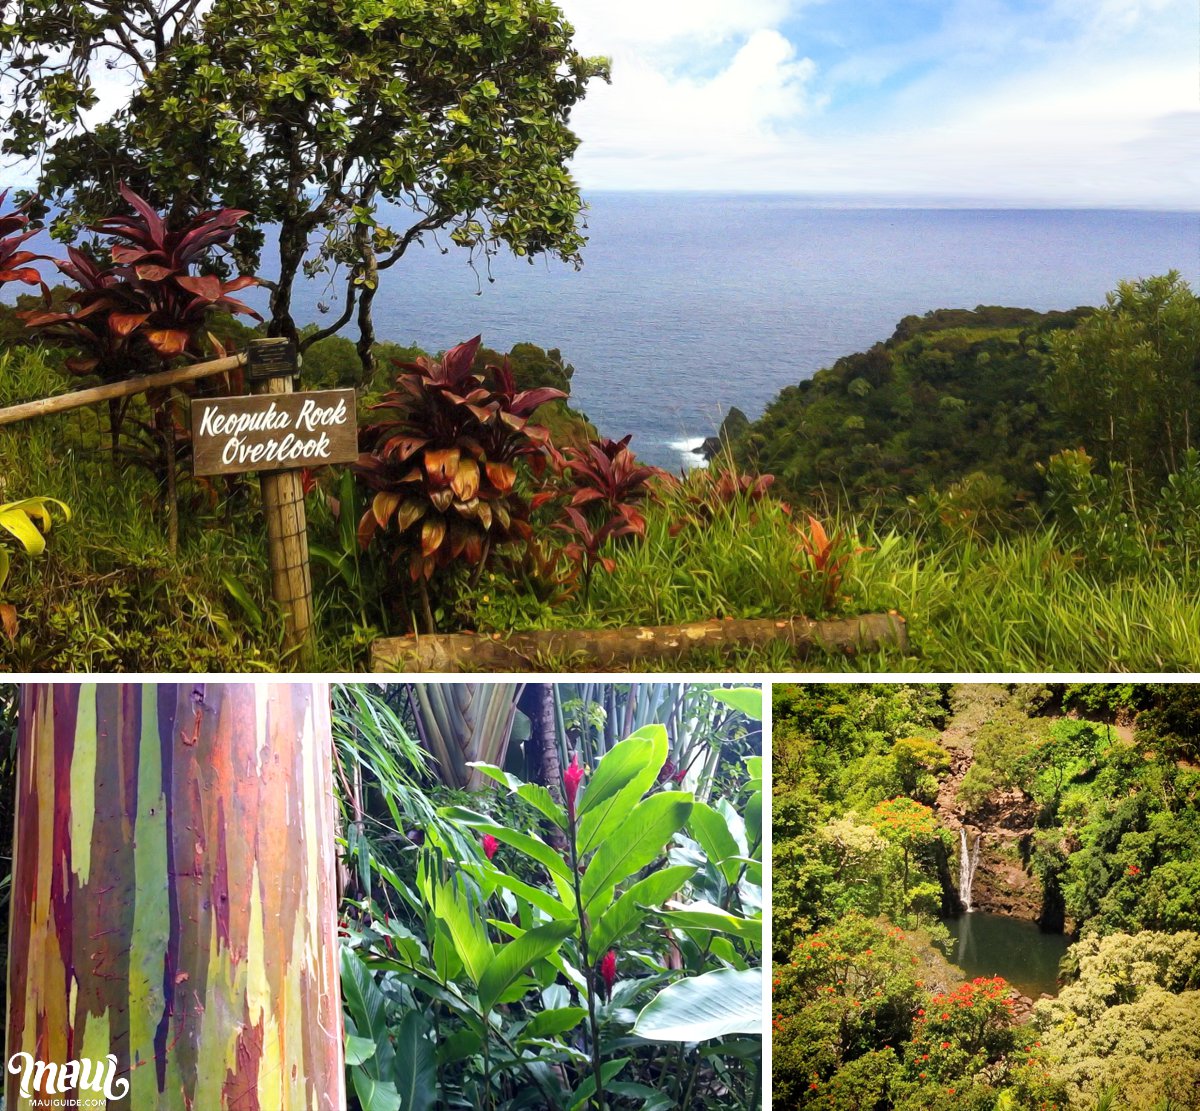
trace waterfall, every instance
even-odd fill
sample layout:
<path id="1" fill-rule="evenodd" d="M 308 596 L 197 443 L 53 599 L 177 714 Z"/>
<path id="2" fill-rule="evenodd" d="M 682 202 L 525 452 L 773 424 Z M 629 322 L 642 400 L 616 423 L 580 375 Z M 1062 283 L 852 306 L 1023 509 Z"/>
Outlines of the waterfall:
<path id="1" fill-rule="evenodd" d="M 969 912 L 973 909 L 971 899 L 971 892 L 973 880 L 978 862 L 980 843 L 982 839 L 981 835 L 976 838 L 973 849 L 969 845 L 967 830 L 964 825 L 960 830 L 960 859 L 959 882 L 960 897 L 965 910 Z"/>

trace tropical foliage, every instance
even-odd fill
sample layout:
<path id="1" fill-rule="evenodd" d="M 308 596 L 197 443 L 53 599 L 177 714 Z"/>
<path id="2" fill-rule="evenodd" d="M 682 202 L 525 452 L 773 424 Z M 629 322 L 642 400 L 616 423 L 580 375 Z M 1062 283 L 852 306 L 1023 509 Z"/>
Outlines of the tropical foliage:
<path id="1" fill-rule="evenodd" d="M 0 288 L 9 283 L 19 283 L 36 286 L 42 284 L 42 278 L 37 268 L 30 265 L 43 257 L 24 248 L 23 244 L 37 233 L 37 229 L 29 227 L 29 216 L 19 211 L 0 216 Z M 0 206 L 4 203 L 7 196 L 7 191 L 0 193 Z"/>
<path id="2" fill-rule="evenodd" d="M 356 877 L 343 917 L 343 972 L 350 1085 L 362 1109 L 464 1106 L 495 1108 L 756 1107 L 761 1080 L 761 761 L 751 719 L 716 702 L 718 698 L 757 714 L 758 691 L 689 689 L 688 698 L 707 703 L 724 730 L 704 740 L 730 756 L 704 784 L 715 792 L 703 803 L 668 771 L 674 724 L 644 724 L 585 766 L 577 747 L 567 760 L 568 733 L 556 729 L 559 781 L 540 784 L 495 764 L 472 762 L 490 789 L 462 796 L 432 786 L 429 758 L 407 738 L 428 733 L 424 703 L 395 688 L 379 694 L 358 686 L 338 692 L 334 730 L 348 775 L 342 789 L 348 856 Z M 589 701 L 602 736 L 610 709 L 623 719 L 639 688 L 611 686 Z M 553 690 L 562 723 L 570 691 Z M 508 745 L 507 766 L 522 767 L 516 745 Z"/>
<path id="3" fill-rule="evenodd" d="M 549 434 L 528 419 L 542 404 L 567 396 L 550 387 L 519 391 L 507 363 L 474 371 L 474 360 L 481 341 L 479 336 L 448 351 L 440 361 L 423 358 L 403 366 L 394 390 L 372 407 L 385 417 L 364 429 L 361 438 L 366 449 L 355 470 L 375 496 L 359 524 L 359 537 L 365 547 L 378 529 L 386 533 L 392 522 L 409 554 L 409 576 L 421 586 L 428 631 L 434 630 L 425 584 L 434 574 L 460 559 L 477 573 L 486 566 L 494 548 L 528 532 L 528 503 L 516 489 L 518 459 L 540 454 Z"/>
<path id="4" fill-rule="evenodd" d="M 394 3 L 361 0 L 333 5 L 297 0 L 280 3 L 166 4 L 98 11 L 84 0 L 66 4 L 21 0 L 0 14 L 0 60 L 6 73 L 3 151 L 41 166 L 40 192 L 59 208 L 58 229 L 65 236 L 112 209 L 116 182 L 127 181 L 161 208 L 178 215 L 229 205 L 255 214 L 238 239 L 243 266 L 253 269 L 269 228 L 275 238 L 280 267 L 271 292 L 272 334 L 297 335 L 291 312 L 293 286 L 301 274 L 330 271 L 342 286 L 342 308 L 321 335 L 333 334 L 357 316 L 360 355 L 369 363 L 374 333 L 370 306 L 382 275 L 413 245 L 444 231 L 451 242 L 485 254 L 503 247 L 530 257 L 544 252 L 578 262 L 582 200 L 565 166 L 579 142 L 567 124 L 593 77 L 607 78 L 606 60 L 585 58 L 572 45 L 572 28 L 550 0 Z M 97 73 L 103 65 L 126 75 L 115 98 L 98 107 Z"/>
<path id="5" fill-rule="evenodd" d="M 776 1107 L 975 1108 L 1183 1108 L 1196 1103 L 1196 963 L 1200 900 L 1194 864 L 1200 854 L 1200 774 L 1180 754 L 1196 735 L 1195 701 L 1187 685 L 1153 684 L 901 686 L 777 686 L 774 709 L 774 1088 Z M 990 833 L 976 887 L 1075 939 L 1059 969 L 1059 993 L 1034 1005 L 998 976 L 966 976 L 946 962 L 947 936 L 937 916 L 957 911 L 955 846 L 945 823 L 969 822 Z M 1004 827 L 1013 827 L 1009 852 Z"/>

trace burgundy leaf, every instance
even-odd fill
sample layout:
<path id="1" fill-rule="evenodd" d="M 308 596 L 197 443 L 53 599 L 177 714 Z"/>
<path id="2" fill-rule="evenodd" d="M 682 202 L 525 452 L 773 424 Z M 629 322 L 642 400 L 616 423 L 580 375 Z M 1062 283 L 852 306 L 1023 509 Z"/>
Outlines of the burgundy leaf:
<path id="1" fill-rule="evenodd" d="M 215 301 L 222 296 L 222 283 L 218 277 L 211 275 L 199 275 L 195 276 L 180 276 L 175 279 L 179 286 L 210 303 Z"/>
<path id="2" fill-rule="evenodd" d="M 165 224 L 152 206 L 124 183 L 120 183 L 119 190 L 121 195 L 135 210 L 142 218 L 153 242 L 161 243 L 165 236 Z"/>

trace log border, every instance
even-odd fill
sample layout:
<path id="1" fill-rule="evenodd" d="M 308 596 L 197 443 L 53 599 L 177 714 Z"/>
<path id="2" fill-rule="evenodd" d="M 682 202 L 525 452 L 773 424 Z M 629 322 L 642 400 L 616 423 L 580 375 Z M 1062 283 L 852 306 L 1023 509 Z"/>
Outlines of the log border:
<path id="1" fill-rule="evenodd" d="M 780 619 L 726 619 L 676 625 L 591 629 L 553 629 L 489 635 L 462 633 L 379 638 L 371 645 L 371 672 L 407 672 L 454 673 L 463 671 L 536 672 L 548 670 L 541 662 L 550 657 L 569 658 L 569 669 L 575 672 L 637 670 L 630 666 L 645 658 L 683 658 L 695 649 L 762 646 L 781 639 L 805 655 L 815 651 L 852 655 L 888 646 L 907 653 L 909 646 L 906 619 L 895 612 L 825 620 L 796 617 Z"/>

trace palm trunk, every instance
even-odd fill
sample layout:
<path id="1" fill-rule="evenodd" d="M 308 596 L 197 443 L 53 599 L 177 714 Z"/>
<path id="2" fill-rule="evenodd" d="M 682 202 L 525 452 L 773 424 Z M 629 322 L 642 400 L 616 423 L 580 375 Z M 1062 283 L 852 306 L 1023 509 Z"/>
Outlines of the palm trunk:
<path id="1" fill-rule="evenodd" d="M 531 729 L 527 753 L 526 778 L 546 787 L 556 802 L 563 804 L 561 767 L 557 739 L 557 719 L 553 684 L 548 683 L 528 684 L 522 697 L 522 708 L 530 719 Z M 567 849 L 566 839 L 558 827 L 550 827 L 545 831 L 552 845 L 560 852 Z"/>
<path id="2" fill-rule="evenodd" d="M 7 1052 L 54 1064 L 115 1061 L 112 1111 L 260 1111 L 288 1107 L 336 1111 L 345 1106 L 337 931 L 329 695 L 325 684 L 28 684 L 22 690 L 9 960 Z M 20 1075 L 6 1077 L 7 1106 L 19 1108 Z M 62 1096 L 85 1099 L 95 1093 L 72 1085 Z"/>

